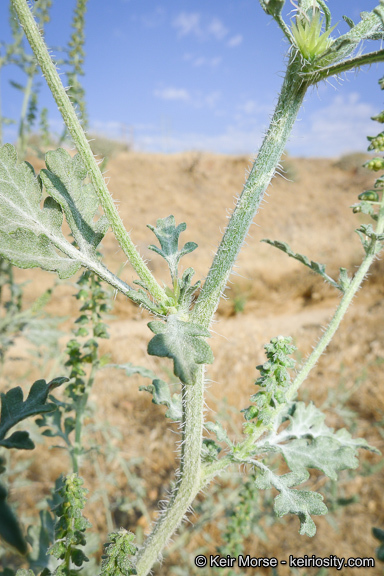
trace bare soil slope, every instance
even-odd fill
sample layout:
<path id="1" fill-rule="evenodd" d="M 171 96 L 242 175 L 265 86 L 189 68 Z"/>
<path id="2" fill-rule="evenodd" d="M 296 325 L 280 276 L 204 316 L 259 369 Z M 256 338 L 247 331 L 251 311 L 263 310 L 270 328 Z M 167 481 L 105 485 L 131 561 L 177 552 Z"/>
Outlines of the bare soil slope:
<path id="1" fill-rule="evenodd" d="M 327 265 L 328 274 L 337 276 L 340 265 L 353 272 L 362 257 L 362 247 L 354 230 L 365 218 L 353 214 L 350 208 L 361 191 L 372 186 L 374 175 L 360 171 L 354 163 L 336 164 L 332 159 L 287 159 L 286 164 L 292 181 L 276 176 L 250 232 L 227 291 L 217 313 L 210 343 L 215 354 L 215 364 L 209 368 L 208 417 L 214 419 L 214 410 L 222 409 L 224 399 L 237 410 L 231 413 L 231 431 L 241 428 L 242 418 L 239 410 L 248 405 L 258 373 L 254 367 L 265 360 L 263 345 L 279 334 L 292 335 L 302 357 L 307 356 L 340 299 L 334 290 L 303 266 L 260 240 L 266 238 L 287 241 L 293 249 Z M 177 223 L 187 222 L 187 230 L 182 236 L 183 242 L 196 241 L 200 247 L 182 260 L 184 268 L 191 266 L 196 270 L 195 279 L 204 279 L 237 194 L 241 193 L 249 158 L 191 152 L 177 155 L 122 154 L 109 163 L 110 189 L 133 240 L 160 282 L 169 283 L 168 273 L 161 259 L 147 248 L 157 241 L 145 224 L 156 224 L 156 219 L 173 213 Z M 328 400 L 329 425 L 344 426 L 341 414 L 353 410 L 353 432 L 383 450 L 384 396 L 383 364 L 384 360 L 384 264 L 378 260 L 354 302 L 336 337 L 300 393 L 302 399 L 312 399 L 319 407 Z M 356 502 L 337 510 L 332 518 L 315 518 L 319 531 L 314 539 L 298 536 L 298 518 L 289 518 L 267 529 L 268 540 L 250 539 L 246 549 L 253 556 L 275 556 L 280 559 L 306 554 L 371 557 L 377 544 L 371 535 L 371 526 L 384 527 L 383 487 L 384 475 L 379 456 L 365 453 L 361 455 L 362 468 L 343 479 L 348 481 L 341 489 L 343 498 L 357 495 Z M 140 377 L 126 378 L 123 373 L 110 370 L 99 374 L 92 396 L 98 417 L 120 428 L 123 438 L 114 440 L 128 458 L 141 458 L 134 471 L 144 477 L 146 504 L 151 514 L 155 514 L 157 500 L 166 496 L 176 465 L 176 428 L 163 418 L 163 409 L 152 404 L 149 395 L 139 391 Z M 146 326 L 149 316 L 118 295 L 110 324 L 110 339 L 102 344 L 103 351 L 110 353 L 112 362 L 140 364 L 156 370 L 164 378 L 171 365 L 168 361 L 147 357 L 145 351 L 151 334 Z M 61 451 L 53 449 L 43 461 L 38 460 L 40 446 L 26 475 L 39 483 L 12 495 L 22 499 L 22 508 L 28 511 L 50 486 L 50 480 L 68 468 Z M 30 370 L 25 386 L 41 375 L 32 371 L 22 337 L 10 351 L 3 378 L 5 387 Z M 51 314 L 77 316 L 77 301 L 72 297 L 74 286 L 62 285 L 57 290 L 48 308 Z M 26 306 L 54 281 L 52 275 L 34 270 L 17 272 L 17 279 L 31 279 L 26 292 Z M 109 232 L 102 247 L 108 266 L 116 272 L 125 259 Z M 133 512 L 115 514 L 115 522 L 133 530 L 137 524 L 147 531 L 149 521 L 137 506 Z M 207 542 L 205 531 L 212 536 L 212 552 L 219 534 L 214 518 L 187 547 L 192 557 L 197 546 Z M 90 503 L 86 513 L 105 541 L 107 531 L 103 507 Z M 130 491 L 116 464 L 115 479 L 118 486 L 107 485 L 112 503 Z M 176 551 L 155 574 L 173 574 L 171 566 L 181 561 Z M 83 471 L 88 489 L 95 490 L 98 481 L 93 467 Z M 135 278 L 127 265 L 120 274 L 129 284 Z M 376 567 L 365 572 L 373 576 L 382 574 L 378 561 Z M 324 486 L 325 479 L 315 473 L 315 486 Z M 348 576 L 361 575 L 361 570 L 348 569 Z M 63 325 L 69 332 L 72 322 L 68 320 Z M 279 568 L 279 575 L 289 574 L 287 569 Z"/>

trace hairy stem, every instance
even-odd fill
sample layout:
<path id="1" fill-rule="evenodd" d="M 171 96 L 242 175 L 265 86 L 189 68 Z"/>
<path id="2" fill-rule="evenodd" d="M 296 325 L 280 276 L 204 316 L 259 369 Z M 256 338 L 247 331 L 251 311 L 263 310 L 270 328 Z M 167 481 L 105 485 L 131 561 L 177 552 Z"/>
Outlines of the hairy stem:
<path id="1" fill-rule="evenodd" d="M 146 576 L 149 572 L 166 544 L 181 522 L 189 507 L 200 490 L 200 476 L 201 462 L 200 457 L 202 441 L 204 391 L 204 368 L 200 367 L 194 385 L 183 385 L 183 411 L 181 457 L 179 477 L 166 509 L 159 517 L 152 532 L 146 540 L 143 547 L 139 552 L 136 567 L 138 576 Z"/>
<path id="2" fill-rule="evenodd" d="M 165 302 L 167 298 L 165 292 L 159 285 L 144 262 L 134 245 L 125 228 L 111 197 L 75 111 L 70 101 L 32 15 L 25 0 L 12 0 L 12 4 L 15 10 L 40 67 L 43 73 L 65 123 L 89 173 L 91 179 L 94 185 L 104 211 L 110 223 L 114 233 L 121 247 L 140 278 L 146 285 L 152 296 L 159 302 Z"/>
<path id="3" fill-rule="evenodd" d="M 272 118 L 271 123 L 245 185 L 242 193 L 238 200 L 214 259 L 206 280 L 191 315 L 192 321 L 208 327 L 212 320 L 232 269 L 268 186 L 275 172 L 285 147 L 305 94 L 308 84 L 300 78 L 299 73 L 300 60 L 297 55 L 290 61 L 275 112 Z"/>

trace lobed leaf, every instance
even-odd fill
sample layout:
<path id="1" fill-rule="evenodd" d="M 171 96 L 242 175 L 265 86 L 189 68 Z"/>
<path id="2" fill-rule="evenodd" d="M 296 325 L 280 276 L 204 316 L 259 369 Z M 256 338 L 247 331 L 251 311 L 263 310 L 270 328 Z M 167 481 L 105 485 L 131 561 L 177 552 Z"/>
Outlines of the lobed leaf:
<path id="1" fill-rule="evenodd" d="M 69 380 L 62 376 L 51 381 L 47 384 L 45 380 L 37 380 L 32 386 L 28 395 L 27 399 L 23 402 L 23 390 L 19 387 L 13 388 L 6 393 L 1 393 L 0 434 L 0 445 L 7 448 L 28 449 L 33 449 L 34 445 L 27 432 L 16 432 L 6 439 L 5 437 L 8 431 L 19 422 L 29 417 L 49 412 L 55 409 L 55 405 L 50 403 L 46 405 L 46 401 L 50 392 L 57 387 Z"/>
<path id="2" fill-rule="evenodd" d="M 277 248 L 285 253 L 290 257 L 292 257 L 311 269 L 314 272 L 318 274 L 323 277 L 326 281 L 339 290 L 343 291 L 342 286 L 325 273 L 325 265 L 311 260 L 304 255 L 295 252 L 291 249 L 287 243 L 278 241 L 274 241 L 267 239 L 262 239 L 261 241 L 269 244 Z"/>
<path id="3" fill-rule="evenodd" d="M 354 469 L 358 466 L 357 453 L 357 448 L 363 448 L 378 453 L 377 449 L 368 445 L 366 441 L 360 438 L 354 439 L 346 429 L 341 429 L 336 432 L 325 424 L 325 415 L 311 403 L 307 406 L 302 402 L 297 402 L 292 406 L 288 417 L 290 421 L 289 425 L 280 433 L 273 432 L 257 444 L 263 451 L 280 452 L 284 457 L 288 465 L 292 471 L 299 472 L 308 468 L 317 468 L 333 480 L 337 480 L 337 472 L 344 469 Z"/>
<path id="4" fill-rule="evenodd" d="M 274 507 L 276 514 L 280 517 L 287 514 L 294 514 L 298 516 L 300 521 L 300 534 L 312 537 L 316 532 L 316 527 L 310 515 L 322 515 L 327 512 L 327 508 L 323 501 L 323 497 L 319 494 L 311 491 L 291 489 L 292 487 L 300 484 L 308 479 L 309 475 L 306 471 L 292 472 L 279 477 L 270 470 L 266 468 L 258 473 L 256 480 L 256 484 L 258 488 L 263 489 L 274 487 L 281 493 L 276 497 Z"/>
<path id="5" fill-rule="evenodd" d="M 176 228 L 174 215 L 171 215 L 163 219 L 158 219 L 155 227 L 147 225 L 150 230 L 155 234 L 159 241 L 162 249 L 152 245 L 148 247 L 164 258 L 167 262 L 170 269 L 172 280 L 176 279 L 178 275 L 178 265 L 181 257 L 191 252 L 197 248 L 197 244 L 193 242 L 187 242 L 180 251 L 178 250 L 179 236 L 186 228 L 186 223 L 181 223 Z"/>
<path id="6" fill-rule="evenodd" d="M 174 365 L 174 374 L 185 384 L 193 384 L 199 364 L 209 364 L 213 362 L 213 354 L 208 344 L 201 337 L 209 337 L 210 333 L 207 329 L 197 324 L 180 320 L 177 315 L 169 315 L 166 323 L 158 321 L 152 321 L 147 325 L 155 335 L 148 345 L 148 354 L 162 357 L 167 357 L 173 359 Z"/>
<path id="7" fill-rule="evenodd" d="M 280 477 L 270 470 L 265 463 L 252 461 L 262 471 L 258 477 L 257 484 L 259 488 L 266 488 L 274 486 L 280 493 L 275 502 L 275 512 L 281 516 L 288 513 L 293 513 L 299 516 L 301 523 L 300 533 L 313 536 L 316 530 L 310 514 L 324 514 L 327 510 L 322 501 L 322 496 L 313 492 L 292 490 L 290 488 L 303 482 L 309 478 L 308 468 L 315 468 L 320 470 L 330 478 L 336 481 L 338 471 L 345 469 L 353 469 L 358 466 L 357 449 L 362 448 L 370 450 L 377 453 L 378 451 L 361 438 L 354 439 L 347 430 L 343 429 L 336 432 L 325 424 L 325 415 L 311 403 L 307 406 L 302 402 L 297 402 L 290 406 L 285 416 L 281 414 L 277 425 L 288 418 L 290 423 L 280 431 L 274 430 L 256 443 L 256 448 L 259 453 L 282 454 L 291 472 Z"/>
<path id="8" fill-rule="evenodd" d="M 45 270 L 57 272 L 61 278 L 67 278 L 73 275 L 80 267 L 80 263 L 66 256 L 59 255 L 52 240 L 55 239 L 63 246 L 67 245 L 71 247 L 70 243 L 66 241 L 61 231 L 62 219 L 62 212 L 58 203 L 52 198 L 46 198 L 43 209 L 39 208 L 42 194 L 41 180 L 37 178 L 31 165 L 26 162 L 17 165 L 17 154 L 15 148 L 9 143 L 0 148 L 0 254 L 9 260 L 15 265 L 22 268 L 40 267 Z"/>
<path id="9" fill-rule="evenodd" d="M 165 414 L 166 417 L 176 421 L 181 421 L 182 417 L 182 401 L 180 393 L 171 395 L 169 384 L 159 379 L 154 379 L 151 385 L 147 386 L 140 386 L 138 390 L 150 392 L 153 396 L 152 403 L 159 405 L 165 405 L 168 409 Z"/>

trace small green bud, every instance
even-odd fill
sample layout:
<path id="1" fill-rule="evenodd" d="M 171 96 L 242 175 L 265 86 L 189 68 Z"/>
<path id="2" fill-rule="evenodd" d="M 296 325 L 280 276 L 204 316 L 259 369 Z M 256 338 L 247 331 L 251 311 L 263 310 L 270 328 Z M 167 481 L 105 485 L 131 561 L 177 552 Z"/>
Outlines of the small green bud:
<path id="1" fill-rule="evenodd" d="M 369 169 L 374 171 L 378 171 L 382 169 L 384 169 L 384 159 L 380 158 L 374 158 L 362 165 L 365 167 Z"/>
<path id="2" fill-rule="evenodd" d="M 368 137 L 368 139 L 371 143 L 369 147 L 368 146 L 368 150 L 373 150 L 380 151 L 380 152 L 384 150 L 384 133 L 381 133 L 375 137 Z"/>
<path id="3" fill-rule="evenodd" d="M 367 190 L 360 194 L 359 193 L 358 199 L 362 201 L 366 201 L 375 202 L 379 201 L 379 197 L 378 193 L 374 190 Z"/>
<path id="4" fill-rule="evenodd" d="M 355 214 L 361 212 L 361 210 L 362 210 L 360 205 L 356 206 L 354 206 L 353 209 L 353 213 Z"/>

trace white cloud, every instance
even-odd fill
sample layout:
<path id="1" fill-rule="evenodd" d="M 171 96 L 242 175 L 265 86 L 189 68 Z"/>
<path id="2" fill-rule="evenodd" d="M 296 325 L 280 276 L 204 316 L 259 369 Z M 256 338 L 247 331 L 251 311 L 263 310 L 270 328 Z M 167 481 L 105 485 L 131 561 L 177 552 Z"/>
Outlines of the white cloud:
<path id="1" fill-rule="evenodd" d="M 158 89 L 154 90 L 154 95 L 159 98 L 164 100 L 183 101 L 185 102 L 190 100 L 190 94 L 186 89 L 182 88 L 166 87 L 168 88 Z"/>
<path id="2" fill-rule="evenodd" d="M 228 30 L 227 29 L 221 21 L 217 18 L 213 18 L 210 24 L 208 25 L 207 30 L 210 35 L 214 36 L 217 40 L 221 40 L 222 39 L 228 34 Z"/>
<path id="3" fill-rule="evenodd" d="M 190 92 L 184 88 L 168 87 L 158 89 L 154 89 L 154 93 L 155 97 L 165 100 L 172 101 L 177 101 L 187 103 L 195 108 L 202 108 L 206 107 L 211 108 L 215 108 L 221 97 L 220 91 L 215 91 L 205 94 L 199 91 Z"/>
<path id="4" fill-rule="evenodd" d="M 202 23 L 201 13 L 193 12 L 181 12 L 173 21 L 172 26 L 177 29 L 178 36 L 181 37 L 189 35 L 193 35 L 200 40 L 207 40 L 211 38 L 219 41 L 224 39 L 228 35 L 229 31 L 228 30 L 220 19 L 214 16 L 209 22 Z"/>
<path id="5" fill-rule="evenodd" d="M 375 108 L 369 103 L 362 102 L 358 93 L 354 92 L 346 95 L 337 95 L 328 105 L 318 109 L 306 119 L 305 124 L 299 122 L 294 129 L 288 148 L 292 155 L 317 156 L 326 156 L 330 157 L 357 150 L 365 150 L 367 143 L 366 136 L 372 132 L 373 126 L 370 118 L 375 112 Z"/>
<path id="6" fill-rule="evenodd" d="M 373 105 L 362 101 L 358 93 L 338 95 L 326 106 L 320 107 L 294 128 L 293 136 L 288 143 L 287 148 L 292 156 L 335 157 L 350 151 L 365 150 L 367 145 L 366 134 L 375 134 L 375 125 L 369 118 L 377 112 Z M 258 113 L 264 105 L 248 98 L 235 109 L 242 112 L 241 121 L 234 117 L 232 124 L 223 125 L 222 131 L 214 134 L 204 131 L 204 127 L 195 131 L 173 132 L 171 111 L 166 130 L 162 124 L 138 124 L 133 126 L 135 147 L 137 150 L 172 152 L 195 149 L 231 154 L 254 154 L 261 143 L 268 115 L 264 109 L 261 117 Z M 218 104 L 222 102 L 223 96 L 219 91 L 206 94 L 199 92 L 190 92 L 186 89 L 167 87 L 157 92 L 170 101 L 183 101 L 193 108 L 208 108 L 219 113 Z M 122 138 L 123 134 L 129 135 L 130 131 L 120 122 L 93 122 L 90 132 L 95 130 L 113 137 Z"/>
<path id="7" fill-rule="evenodd" d="M 139 136 L 136 141 L 139 149 L 151 151 L 158 151 L 175 152 L 196 149 L 194 150 L 212 151 L 217 153 L 240 154 L 253 154 L 260 143 L 260 130 L 248 131 L 241 131 L 232 126 L 228 126 L 224 131 L 218 134 L 209 134 L 197 132 L 189 132 L 181 134 L 173 134 L 171 131 L 166 134 L 160 132 Z"/>
<path id="8" fill-rule="evenodd" d="M 200 14 L 196 13 L 190 13 L 182 12 L 175 18 L 173 22 L 173 26 L 178 30 L 178 34 L 180 37 L 192 34 L 196 36 L 200 37 L 202 33 L 200 26 Z"/>
<path id="9" fill-rule="evenodd" d="M 243 42 L 243 36 L 240 34 L 238 34 L 229 39 L 227 46 L 233 48 L 231 47 L 235 47 L 239 45 Z"/>
<path id="10" fill-rule="evenodd" d="M 237 107 L 239 111 L 244 113 L 248 115 L 250 114 L 254 114 L 255 112 L 260 111 L 260 106 L 258 102 L 254 100 L 249 99 L 242 104 L 241 104 Z"/>
<path id="11" fill-rule="evenodd" d="M 184 55 L 184 60 L 190 62 L 192 66 L 197 67 L 207 66 L 212 68 L 216 67 L 221 63 L 222 59 L 222 58 L 217 56 L 217 57 L 208 58 L 204 56 L 195 56 L 192 54 L 188 53 Z"/>

